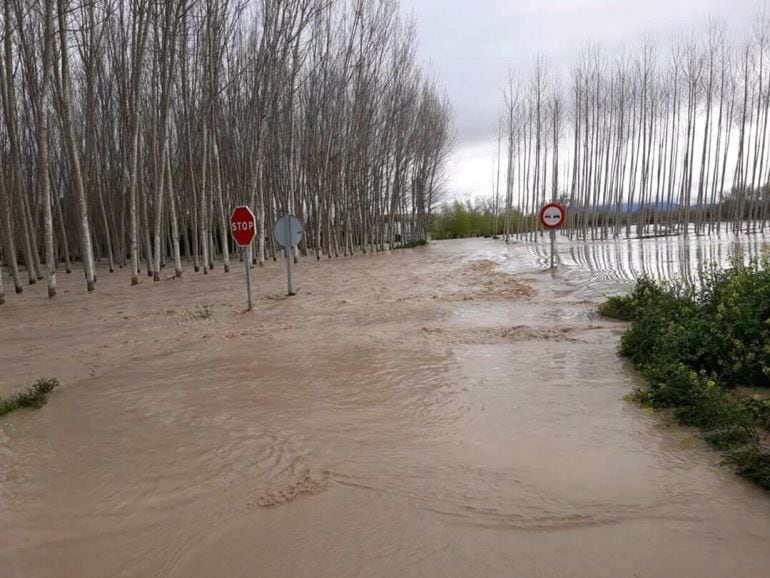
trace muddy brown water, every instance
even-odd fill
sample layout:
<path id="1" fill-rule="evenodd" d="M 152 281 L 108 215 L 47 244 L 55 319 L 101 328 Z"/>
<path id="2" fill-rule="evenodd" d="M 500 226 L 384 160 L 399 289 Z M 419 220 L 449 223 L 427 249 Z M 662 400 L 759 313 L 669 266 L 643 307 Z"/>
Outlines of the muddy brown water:
<path id="1" fill-rule="evenodd" d="M 284 300 L 280 263 L 253 272 L 257 310 L 245 314 L 242 271 L 186 276 L 183 280 L 129 287 L 125 273 L 101 274 L 96 294 L 85 295 L 81 276 L 60 276 L 60 296 L 49 303 L 42 287 L 10 298 L 0 311 L 0 395 L 45 374 L 63 382 L 43 410 L 14 413 L 0 420 L 0 576 L 768 576 L 770 565 L 770 501 L 767 494 L 732 474 L 692 433 L 622 401 L 638 379 L 615 351 L 623 325 L 596 318 L 594 305 L 617 285 L 566 265 L 553 276 L 522 255 L 537 253 L 516 245 L 474 240 L 436 243 L 421 249 L 299 264 L 295 269 L 300 295 Z"/>

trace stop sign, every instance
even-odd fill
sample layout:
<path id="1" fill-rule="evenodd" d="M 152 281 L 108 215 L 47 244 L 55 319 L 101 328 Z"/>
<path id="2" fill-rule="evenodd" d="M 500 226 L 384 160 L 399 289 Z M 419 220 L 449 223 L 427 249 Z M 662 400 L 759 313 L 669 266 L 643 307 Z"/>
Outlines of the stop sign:
<path id="1" fill-rule="evenodd" d="M 256 223 L 254 214 L 248 206 L 243 205 L 235 208 L 230 218 L 231 233 L 237 245 L 244 247 L 248 246 L 253 240 L 256 234 Z"/>

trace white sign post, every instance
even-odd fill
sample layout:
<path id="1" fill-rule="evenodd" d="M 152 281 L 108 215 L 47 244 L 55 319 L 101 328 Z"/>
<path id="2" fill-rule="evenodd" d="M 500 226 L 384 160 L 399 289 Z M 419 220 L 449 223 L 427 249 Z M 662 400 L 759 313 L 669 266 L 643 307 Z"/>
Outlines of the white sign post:
<path id="1" fill-rule="evenodd" d="M 302 223 L 293 215 L 287 214 L 282 217 L 275 223 L 274 230 L 274 237 L 277 243 L 285 248 L 287 268 L 287 275 L 288 295 L 291 296 L 295 294 L 292 289 L 291 260 L 292 262 L 292 248 L 297 246 L 302 237 L 303 233 Z"/>
<path id="2" fill-rule="evenodd" d="M 550 231 L 550 243 L 551 247 L 550 264 L 551 269 L 555 269 L 555 243 L 556 229 L 562 227 L 565 221 L 566 215 L 566 211 L 564 207 L 557 203 L 550 203 L 542 208 L 540 214 L 540 219 L 543 226 Z"/>

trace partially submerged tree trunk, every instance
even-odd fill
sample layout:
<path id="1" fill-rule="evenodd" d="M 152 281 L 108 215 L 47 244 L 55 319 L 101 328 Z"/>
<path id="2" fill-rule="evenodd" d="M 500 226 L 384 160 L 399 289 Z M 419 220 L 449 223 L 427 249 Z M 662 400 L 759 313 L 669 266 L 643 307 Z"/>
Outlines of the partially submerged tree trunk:
<path id="1" fill-rule="evenodd" d="M 93 291 L 95 287 L 95 270 L 88 212 L 88 206 L 81 168 L 80 155 L 74 124 L 67 40 L 66 35 L 66 16 L 68 9 L 67 0 L 58 0 L 58 9 L 61 69 L 60 78 L 60 110 L 66 147 L 74 189 L 77 196 L 80 215 L 81 259 L 83 263 L 88 291 Z"/>

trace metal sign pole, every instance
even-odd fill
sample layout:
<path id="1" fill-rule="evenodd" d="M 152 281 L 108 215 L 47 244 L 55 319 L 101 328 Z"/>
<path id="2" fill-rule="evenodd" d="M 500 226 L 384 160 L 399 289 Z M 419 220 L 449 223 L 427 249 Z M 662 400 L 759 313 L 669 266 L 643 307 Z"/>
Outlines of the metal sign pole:
<path id="1" fill-rule="evenodd" d="M 292 285 L 291 267 L 292 255 L 291 230 L 291 220 L 286 218 L 285 225 L 286 239 L 288 240 L 288 244 L 285 248 L 286 253 L 287 271 L 288 296 L 293 296 Z"/>
<path id="2" fill-rule="evenodd" d="M 555 240 L 556 234 L 555 230 L 551 229 L 550 232 L 550 243 L 551 247 L 550 266 L 551 270 L 555 268 L 554 258 L 555 250 Z"/>
<path id="3" fill-rule="evenodd" d="M 249 245 L 244 248 L 244 261 L 245 269 L 246 283 L 248 306 L 249 311 L 253 310 L 252 293 L 251 287 L 250 272 L 250 259 L 251 245 Z"/>
<path id="4" fill-rule="evenodd" d="M 288 296 L 292 296 L 294 294 L 292 290 L 292 284 L 291 263 L 292 259 L 291 258 L 291 248 L 286 246 L 285 251 L 286 254 L 287 272 Z"/>

